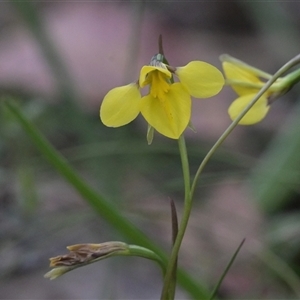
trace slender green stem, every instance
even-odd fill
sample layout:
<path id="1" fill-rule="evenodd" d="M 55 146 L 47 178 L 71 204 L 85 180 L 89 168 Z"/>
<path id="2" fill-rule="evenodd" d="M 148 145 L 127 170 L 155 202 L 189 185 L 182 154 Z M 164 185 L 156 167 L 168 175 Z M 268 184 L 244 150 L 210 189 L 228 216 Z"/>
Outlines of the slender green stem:
<path id="1" fill-rule="evenodd" d="M 183 134 L 178 140 L 182 166 L 184 181 L 185 194 L 184 207 L 183 215 L 180 224 L 178 232 L 177 237 L 173 246 L 172 250 L 168 264 L 164 280 L 164 284 L 163 289 L 161 295 L 161 299 L 174 299 L 175 291 L 176 284 L 172 283 L 172 274 L 177 270 L 175 270 L 177 263 L 177 259 L 180 248 L 187 226 L 191 210 L 192 204 L 192 199 L 190 196 L 190 175 L 188 158 L 186 146 Z"/>
<path id="2" fill-rule="evenodd" d="M 270 87 L 275 81 L 287 71 L 295 65 L 300 63 L 300 55 L 297 55 L 278 70 L 267 82 L 260 90 L 257 94 L 253 99 L 245 108 L 239 115 L 229 126 L 220 137 L 207 154 L 201 163 L 192 182 L 191 193 L 190 197 L 193 198 L 193 197 L 197 183 L 202 172 L 207 163 L 215 152 L 238 124 L 239 122 L 244 116 L 258 100 Z"/>
<path id="3" fill-rule="evenodd" d="M 137 256 L 152 260 L 157 262 L 161 268 L 164 275 L 166 271 L 166 264 L 164 260 L 158 255 L 153 251 L 147 248 L 135 245 L 128 245 L 128 249 L 129 251 L 128 255 L 131 256 Z"/>
<path id="4" fill-rule="evenodd" d="M 196 186 L 200 176 L 204 168 L 212 156 L 237 125 L 244 116 L 258 100 L 270 87 L 278 78 L 291 68 L 300 62 L 300 55 L 297 55 L 277 71 L 260 90 L 250 103 L 245 108 L 233 122 L 229 126 L 224 132 L 206 155 L 199 167 L 194 178 L 191 188 L 190 187 L 190 176 L 187 152 L 185 142 L 183 136 L 180 137 L 179 142 L 179 146 L 182 164 L 185 190 L 185 195 L 184 210 L 177 237 L 172 250 L 167 269 L 164 281 L 164 284 L 161 296 L 161 300 L 170 299 L 169 296 L 175 294 L 170 291 L 170 286 L 175 286 L 172 282 L 172 276 L 176 264 L 179 251 L 187 226 L 192 206 L 192 202 Z"/>
<path id="5" fill-rule="evenodd" d="M 174 202 L 171 198 L 170 204 L 171 208 L 172 224 L 172 248 L 176 240 L 178 233 L 178 219 L 176 207 Z M 169 299 L 174 299 L 175 295 L 177 280 L 177 268 L 178 258 L 177 256 L 176 262 L 174 266 L 171 281 L 171 283 L 169 287 L 169 293 L 168 295 Z"/>
<path id="6" fill-rule="evenodd" d="M 3 99 L 5 106 L 9 110 L 32 140 L 37 148 L 62 176 L 94 209 L 97 213 L 128 240 L 148 248 L 152 250 L 161 257 L 163 261 L 167 262 L 168 258 L 167 254 L 158 246 L 135 226 L 120 214 L 119 210 L 112 204 L 104 199 L 101 195 L 89 186 L 77 173 L 67 160 L 50 144 L 36 127 L 31 123 L 17 106 L 9 99 Z M 206 288 L 196 281 L 187 273 L 181 269 L 178 269 L 178 282 L 196 299 L 203 299 L 208 296 L 208 292 Z"/>
<path id="7" fill-rule="evenodd" d="M 185 206 L 189 200 L 190 189 L 191 185 L 190 180 L 190 174 L 188 157 L 186 145 L 185 140 L 183 135 L 181 135 L 178 141 L 180 154 L 181 158 L 182 167 L 183 173 L 184 182 L 185 194 Z"/>

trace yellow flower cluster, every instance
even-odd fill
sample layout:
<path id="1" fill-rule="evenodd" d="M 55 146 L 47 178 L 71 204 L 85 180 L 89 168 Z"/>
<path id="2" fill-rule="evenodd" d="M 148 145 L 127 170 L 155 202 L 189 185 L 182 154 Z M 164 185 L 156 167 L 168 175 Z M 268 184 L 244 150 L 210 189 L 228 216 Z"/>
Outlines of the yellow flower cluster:
<path id="1" fill-rule="evenodd" d="M 182 67 L 173 67 L 166 64 L 162 54 L 157 54 L 151 60 L 150 64 L 142 67 L 140 73 L 139 80 L 125 86 L 117 87 L 109 91 L 104 98 L 100 110 L 100 118 L 107 127 L 117 127 L 125 125 L 131 122 L 141 113 L 149 125 L 164 136 L 177 140 L 190 123 L 191 115 L 191 97 L 200 98 L 207 98 L 218 94 L 224 85 L 224 79 L 222 74 L 217 68 L 203 61 L 193 61 Z M 227 85 L 231 86 L 238 96 L 229 107 L 228 112 L 231 119 L 235 120 L 238 116 L 253 99 L 259 91 L 272 76 L 239 60 L 225 54 L 220 57 Z M 260 122 L 268 113 L 271 101 L 283 94 L 299 81 L 300 76 L 299 69 L 284 77 L 278 78 L 271 86 L 256 102 L 238 123 L 242 125 L 250 125 Z M 140 89 L 149 86 L 149 94 L 141 96 Z"/>

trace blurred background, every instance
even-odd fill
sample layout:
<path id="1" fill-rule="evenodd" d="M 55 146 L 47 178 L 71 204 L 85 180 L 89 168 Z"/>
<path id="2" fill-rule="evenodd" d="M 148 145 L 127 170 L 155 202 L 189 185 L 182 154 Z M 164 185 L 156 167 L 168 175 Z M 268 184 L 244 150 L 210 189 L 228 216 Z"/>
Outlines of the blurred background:
<path id="1" fill-rule="evenodd" d="M 135 81 L 138 77 L 141 66 L 149 63 L 151 58 L 158 50 L 157 42 L 159 34 L 163 35 L 164 51 L 171 65 L 182 66 L 193 60 L 203 60 L 221 69 L 220 54 L 227 53 L 269 73 L 274 73 L 285 63 L 299 53 L 300 2 L 203 1 L 185 2 L 170 1 L 12 2 L 0 3 L 0 87 L 1 99 L 10 99 L 19 105 L 24 113 L 66 158 L 89 184 L 117 206 L 126 217 L 166 250 L 170 248 L 171 233 L 169 198 L 174 199 L 180 216 L 182 209 L 183 190 L 181 166 L 176 142 L 155 134 L 153 145 L 147 146 L 145 121 L 140 117 L 129 125 L 118 129 L 106 128 L 99 120 L 99 107 L 104 96 L 111 88 Z M 251 127 L 239 126 L 216 153 L 206 168 L 198 187 L 190 222 L 180 256 L 180 265 L 210 289 L 215 285 L 241 240 L 246 237 L 246 242 L 221 287 L 218 296 L 224 299 L 300 299 L 300 215 L 299 211 L 300 145 L 300 90 L 298 86 L 274 103 L 267 117 L 260 123 Z M 113 240 L 127 241 L 90 207 L 41 155 L 12 115 L 1 105 L 0 114 L 0 299 L 159 299 L 162 275 L 155 264 L 138 258 L 113 258 L 73 271 L 54 281 L 45 280 L 42 275 L 48 271 L 48 258 L 65 253 L 67 245 L 82 243 L 97 243 Z M 186 130 L 187 144 L 193 175 L 206 153 L 230 123 L 227 108 L 236 96 L 228 86 L 220 94 L 210 99 L 193 101 L 192 121 L 197 132 Z M 189 299 L 189 295 L 179 287 L 177 299 Z"/>

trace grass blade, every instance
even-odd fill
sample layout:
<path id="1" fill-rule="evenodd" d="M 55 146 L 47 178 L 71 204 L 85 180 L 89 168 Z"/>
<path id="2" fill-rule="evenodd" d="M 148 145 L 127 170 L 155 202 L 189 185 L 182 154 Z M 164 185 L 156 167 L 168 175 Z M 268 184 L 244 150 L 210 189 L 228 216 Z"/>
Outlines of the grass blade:
<path id="1" fill-rule="evenodd" d="M 220 278 L 212 293 L 210 297 L 210 300 L 214 299 L 218 290 L 222 283 L 225 277 L 233 263 L 240 250 L 243 245 L 245 241 L 245 239 L 242 240 L 242 241 L 235 252 L 228 264 Z"/>

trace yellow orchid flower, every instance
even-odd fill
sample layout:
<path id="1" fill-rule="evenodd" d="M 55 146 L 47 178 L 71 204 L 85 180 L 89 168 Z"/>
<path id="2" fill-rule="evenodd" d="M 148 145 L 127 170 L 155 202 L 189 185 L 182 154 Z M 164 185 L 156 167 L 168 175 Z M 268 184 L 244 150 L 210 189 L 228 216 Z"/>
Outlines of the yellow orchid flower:
<path id="1" fill-rule="evenodd" d="M 231 86 L 233 90 L 237 93 L 239 97 L 233 101 L 228 110 L 231 120 L 234 120 L 251 101 L 257 93 L 272 76 L 265 72 L 255 68 L 243 62 L 228 55 L 225 54 L 220 56 L 226 80 L 226 84 Z M 270 98 L 274 98 L 282 94 L 287 91 L 287 80 L 283 80 L 286 78 L 278 78 L 276 81 L 268 90 L 254 105 L 241 120 L 238 124 L 245 125 L 251 125 L 260 122 L 265 117 L 269 110 L 270 106 Z"/>
<path id="2" fill-rule="evenodd" d="M 219 93 L 224 84 L 224 79 L 222 73 L 215 67 L 207 63 L 200 61 L 193 61 L 183 67 L 179 67 L 175 68 L 163 63 L 164 59 L 163 54 L 157 54 L 151 60 L 150 64 L 142 67 L 138 81 L 125 86 L 117 87 L 108 92 L 104 98 L 100 110 L 100 118 L 105 125 L 111 127 L 118 127 L 127 124 L 132 121 L 141 113 L 148 123 L 152 127 L 164 136 L 174 139 L 178 139 L 190 122 L 191 114 L 191 96 L 198 98 L 206 98 L 211 97 Z M 142 97 L 139 90 L 149 84 L 149 93 Z M 178 82 L 173 82 L 173 75 L 180 80 Z"/>

